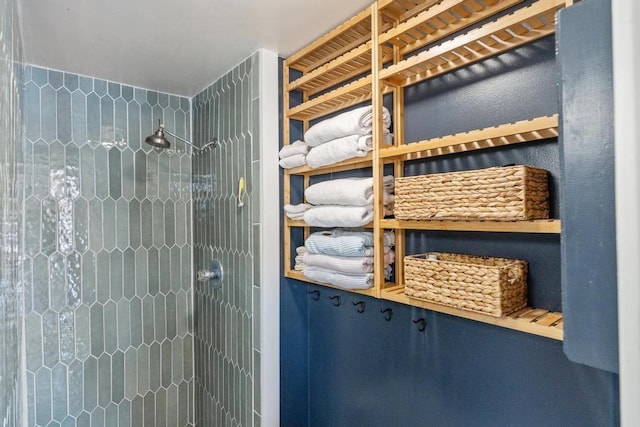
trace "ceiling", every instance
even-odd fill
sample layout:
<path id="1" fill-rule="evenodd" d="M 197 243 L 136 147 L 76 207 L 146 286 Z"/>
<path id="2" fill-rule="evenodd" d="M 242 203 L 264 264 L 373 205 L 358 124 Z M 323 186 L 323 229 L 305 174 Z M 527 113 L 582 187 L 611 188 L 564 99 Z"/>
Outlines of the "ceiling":
<path id="1" fill-rule="evenodd" d="M 192 96 L 220 77 L 259 48 L 266 48 L 286 57 L 371 4 L 372 0 L 110 0 L 19 0 L 22 10 L 21 14 L 25 61 L 30 64 L 90 76 L 154 90 L 187 96 Z"/>

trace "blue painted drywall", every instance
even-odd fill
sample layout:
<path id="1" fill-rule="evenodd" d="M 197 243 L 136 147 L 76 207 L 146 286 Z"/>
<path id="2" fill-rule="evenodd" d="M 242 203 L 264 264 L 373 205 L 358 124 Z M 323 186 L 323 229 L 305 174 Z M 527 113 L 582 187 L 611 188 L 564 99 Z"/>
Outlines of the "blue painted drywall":
<path id="1" fill-rule="evenodd" d="M 282 425 L 286 427 L 311 426 L 614 426 L 618 424 L 617 375 L 570 361 L 565 356 L 561 342 L 394 303 L 283 279 L 281 319 L 282 383 Z M 406 140 L 436 136 L 558 112 L 554 39 L 547 38 L 531 45 L 408 89 L 405 94 Z M 561 287 L 560 238 L 556 235 L 407 231 L 407 254 L 434 250 L 484 254 L 526 259 L 530 262 L 529 297 L 531 305 L 561 310 Z M 560 162 L 557 140 L 508 147 L 406 164 L 406 175 L 484 167 L 512 163 L 532 164 L 549 170 L 552 218 L 560 215 Z M 421 333 L 412 321 L 420 318 L 428 319 L 427 331 Z M 364 300 L 367 309 L 361 315 L 352 304 Z M 393 308 L 393 318 L 386 322 L 380 310 Z M 308 294 L 308 290 L 320 290 L 320 299 L 314 302 Z M 335 307 L 329 297 L 342 295 L 342 305 Z M 305 363 L 307 376 L 301 375 Z M 299 408 L 307 404 L 307 413 Z"/>
<path id="2" fill-rule="evenodd" d="M 562 238 L 564 327 L 566 334 L 564 349 L 571 360 L 616 372 L 618 367 L 616 243 L 614 164 L 613 92 L 611 38 L 611 6 L 607 0 L 578 2 L 575 7 L 560 12 L 558 29 L 559 73 L 562 84 L 563 115 L 561 125 L 561 153 L 564 161 L 562 193 L 565 201 L 562 212 L 563 230 Z"/>

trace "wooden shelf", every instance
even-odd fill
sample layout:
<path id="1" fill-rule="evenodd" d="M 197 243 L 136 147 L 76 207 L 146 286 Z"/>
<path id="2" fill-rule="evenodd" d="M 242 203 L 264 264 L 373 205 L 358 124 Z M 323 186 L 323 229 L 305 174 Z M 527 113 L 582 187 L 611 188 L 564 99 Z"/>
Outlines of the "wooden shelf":
<path id="1" fill-rule="evenodd" d="M 320 285 L 331 288 L 344 291 L 352 292 L 364 295 L 375 297 L 375 288 L 371 288 L 363 290 L 349 289 L 342 288 L 329 284 L 314 281 L 306 278 L 302 272 L 295 270 L 289 270 L 285 272 L 285 277 L 292 278 L 297 280 L 315 284 Z"/>
<path id="2" fill-rule="evenodd" d="M 555 33 L 555 14 L 557 10 L 564 6 L 564 0 L 540 0 L 528 7 L 520 9 L 495 21 L 470 31 L 464 34 L 418 54 L 380 71 L 380 78 L 390 84 L 402 87 L 414 84 L 491 57 Z"/>
<path id="3" fill-rule="evenodd" d="M 381 34 L 379 38 L 379 43 L 389 43 L 399 49 L 399 53 L 404 56 L 416 50 L 435 42 L 523 1 L 521 0 L 495 0 L 484 2 L 476 0 L 454 0 L 447 2 L 442 2 L 415 14 L 417 5 L 410 9 L 413 16 L 409 16 L 407 11 L 400 14 L 402 22 L 395 27 Z M 403 2 L 397 1 L 385 5 L 382 10 L 388 9 L 392 6 Z"/>
<path id="4" fill-rule="evenodd" d="M 556 219 L 532 220 L 528 221 L 441 221 L 439 220 L 431 221 L 384 219 L 380 221 L 381 228 L 390 229 L 410 230 L 455 231 L 496 232 L 521 233 L 558 234 L 561 232 L 561 224 L 560 220 Z"/>
<path id="5" fill-rule="evenodd" d="M 403 88 L 500 54 L 555 33 L 555 12 L 566 4 L 564 0 L 539 0 L 526 7 L 515 7 L 524 0 L 378 0 L 375 4 L 329 32 L 284 61 L 284 143 L 291 143 L 291 120 L 299 121 L 303 130 L 307 130 L 312 121 L 359 104 L 371 102 L 376 112 L 382 101 L 382 96 L 393 92 L 393 117 L 398 145 L 379 147 L 366 156 L 315 169 L 305 166 L 284 170 L 284 203 L 291 203 L 291 176 L 301 176 L 294 182 L 308 188 L 311 176 L 325 175 L 357 169 L 372 168 L 374 180 L 380 177 L 384 165 L 394 164 L 394 175 L 402 174 L 404 162 L 439 156 L 558 138 L 558 115 L 541 117 L 404 144 L 404 95 Z M 402 286 L 385 282 L 378 264 L 376 271 L 376 286 L 366 290 L 351 290 L 309 280 L 301 272 L 292 269 L 293 236 L 299 236 L 303 227 L 306 236 L 310 226 L 301 220 L 294 221 L 285 217 L 284 260 L 285 277 L 334 289 L 366 295 L 558 340 L 563 340 L 562 314 L 541 309 L 528 308 L 502 318 L 456 309 L 407 297 Z M 559 219 L 523 221 L 434 221 L 383 219 L 377 210 L 375 220 L 362 228 L 373 229 L 379 239 L 383 229 L 396 229 L 396 257 L 401 260 L 405 253 L 405 230 L 462 231 L 475 232 L 560 234 L 562 225 Z M 298 91 L 303 102 L 290 108 L 290 92 Z M 396 265 L 396 282 L 401 283 L 404 276 L 403 265 Z M 381 241 L 376 241 L 376 259 L 380 261 Z M 501 13 L 513 7 L 514 11 L 509 14 Z M 377 180 L 377 196 L 382 191 Z M 296 80 L 288 82 L 293 74 Z"/>
<path id="6" fill-rule="evenodd" d="M 396 158 L 400 157 L 404 160 L 411 160 L 438 156 L 528 142 L 558 137 L 558 115 L 540 117 L 529 120 L 461 133 L 421 141 L 388 148 L 380 149 L 380 158 Z"/>
<path id="7" fill-rule="evenodd" d="M 304 90 L 308 96 L 312 96 L 353 78 L 371 73 L 371 40 L 364 44 L 326 64 L 313 70 L 290 83 L 287 87 L 287 91 L 300 90 Z M 392 49 L 385 48 L 383 54 L 384 61 L 389 61 L 392 57 Z"/>
<path id="8" fill-rule="evenodd" d="M 319 38 L 315 41 L 292 55 L 286 59 L 285 65 L 306 73 L 323 65 L 359 46 L 371 40 L 371 9 L 367 8 L 356 15 Z"/>
<path id="9" fill-rule="evenodd" d="M 351 106 L 371 100 L 372 96 L 372 76 L 368 75 L 324 94 L 318 96 L 308 101 L 287 110 L 286 114 L 289 119 L 302 120 L 312 120 L 334 112 L 339 111 Z M 383 86 L 383 93 L 387 93 L 391 91 L 393 87 L 387 86 Z"/>
<path id="10" fill-rule="evenodd" d="M 515 330 L 558 340 L 563 340 L 563 327 L 562 314 L 558 312 L 549 312 L 548 310 L 527 308 L 521 310 L 511 315 L 500 318 L 474 312 L 457 309 L 442 305 L 419 300 L 411 298 L 405 295 L 403 286 L 395 286 L 382 290 L 382 298 L 404 304 L 419 307 L 430 310 L 494 325 Z"/>

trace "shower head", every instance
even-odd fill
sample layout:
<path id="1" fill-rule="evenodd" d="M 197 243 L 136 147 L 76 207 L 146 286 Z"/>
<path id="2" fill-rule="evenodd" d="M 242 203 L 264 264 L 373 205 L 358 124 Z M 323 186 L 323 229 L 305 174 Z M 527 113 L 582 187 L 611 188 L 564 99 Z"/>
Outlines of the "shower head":
<path id="1" fill-rule="evenodd" d="M 170 142 L 165 138 L 164 133 L 165 135 L 164 129 L 161 124 L 160 127 L 151 135 L 146 137 L 145 142 L 146 143 L 155 147 L 166 149 L 170 148 Z"/>
<path id="2" fill-rule="evenodd" d="M 202 147 L 198 147 L 193 144 L 187 140 L 173 133 L 164 127 L 164 126 L 159 119 L 159 127 L 153 134 L 146 137 L 144 142 L 155 147 L 159 148 L 166 149 L 170 148 L 170 143 L 165 137 L 165 133 L 166 133 L 173 137 L 182 141 L 197 150 L 201 151 L 213 144 L 217 144 L 217 138 L 214 137 L 212 141 L 209 142 Z"/>

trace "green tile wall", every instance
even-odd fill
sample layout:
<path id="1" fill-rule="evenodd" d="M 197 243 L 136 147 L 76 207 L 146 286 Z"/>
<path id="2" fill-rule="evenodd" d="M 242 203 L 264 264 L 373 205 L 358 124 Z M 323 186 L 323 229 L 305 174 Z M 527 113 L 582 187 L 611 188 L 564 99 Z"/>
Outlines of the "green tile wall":
<path id="1" fill-rule="evenodd" d="M 21 157 L 22 127 L 19 91 L 23 76 L 21 62 L 22 58 L 20 32 L 15 20 L 15 4 L 13 0 L 0 0 L 0 425 L 5 426 L 22 425 L 21 412 L 20 361 L 21 357 L 20 346 L 22 309 L 22 294 L 20 262 L 21 246 L 21 210 L 22 190 L 19 182 Z"/>
<path id="2" fill-rule="evenodd" d="M 191 194 L 191 150 L 176 141 L 171 150 L 161 151 L 144 144 L 142 139 L 156 128 L 158 119 L 180 136 L 190 138 L 191 108 L 190 99 L 29 65 L 25 70 L 24 103 L 25 114 L 24 189 L 25 222 L 24 257 L 27 409 L 29 426 L 193 426 L 193 342 L 191 318 L 192 297 Z"/>
<path id="3" fill-rule="evenodd" d="M 260 166 L 258 106 L 259 82 L 258 54 L 256 53 L 193 98 L 193 131 L 195 143 L 202 144 L 217 136 L 220 147 L 207 149 L 193 156 L 194 261 L 196 270 L 205 269 L 213 258 L 219 259 L 225 271 L 222 289 L 215 290 L 207 284 L 196 283 L 194 290 L 195 425 L 200 426 L 260 426 L 259 367 L 260 360 L 259 331 L 260 280 L 258 272 L 260 216 L 258 171 Z M 244 199 L 244 207 L 238 207 L 238 183 L 241 176 L 247 181 L 247 194 Z"/>

